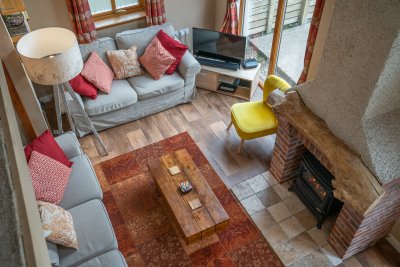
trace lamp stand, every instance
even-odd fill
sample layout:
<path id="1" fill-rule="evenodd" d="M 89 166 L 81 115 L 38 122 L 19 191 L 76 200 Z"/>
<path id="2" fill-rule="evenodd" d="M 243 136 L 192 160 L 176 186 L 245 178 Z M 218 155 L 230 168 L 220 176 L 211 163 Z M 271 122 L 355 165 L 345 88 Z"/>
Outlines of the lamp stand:
<path id="1" fill-rule="evenodd" d="M 59 134 L 63 134 L 62 125 L 62 121 L 60 104 L 62 100 L 65 107 L 70 126 L 72 131 L 76 134 L 76 130 L 73 121 L 70 109 L 66 98 L 65 91 L 67 91 L 78 108 L 81 116 L 86 120 L 89 125 L 89 127 L 92 132 L 97 140 L 100 147 L 99 151 L 101 156 L 105 156 L 109 155 L 109 154 L 102 140 L 97 131 L 86 112 L 79 102 L 73 90 L 68 82 L 58 85 L 54 85 L 53 88 L 56 108 L 57 118 L 57 125 L 58 129 L 52 132 Z"/>
<path id="2" fill-rule="evenodd" d="M 53 85 L 53 93 L 55 105 L 56 114 L 57 122 L 57 130 L 53 129 L 53 134 L 59 135 L 63 134 L 62 120 L 61 107 L 60 90 L 59 85 Z"/>

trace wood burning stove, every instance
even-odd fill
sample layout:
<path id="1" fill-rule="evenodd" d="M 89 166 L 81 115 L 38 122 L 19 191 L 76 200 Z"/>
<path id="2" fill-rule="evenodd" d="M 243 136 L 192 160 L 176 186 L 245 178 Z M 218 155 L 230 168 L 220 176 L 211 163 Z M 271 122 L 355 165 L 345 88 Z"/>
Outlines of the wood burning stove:
<path id="1" fill-rule="evenodd" d="M 334 197 L 333 192 L 332 180 L 334 177 L 307 149 L 302 156 L 302 161 L 299 173 L 290 189 L 290 190 L 295 192 L 306 206 L 310 209 L 317 219 L 317 228 L 320 229 L 324 220 L 330 215 L 335 214 L 341 209 L 343 203 Z"/>

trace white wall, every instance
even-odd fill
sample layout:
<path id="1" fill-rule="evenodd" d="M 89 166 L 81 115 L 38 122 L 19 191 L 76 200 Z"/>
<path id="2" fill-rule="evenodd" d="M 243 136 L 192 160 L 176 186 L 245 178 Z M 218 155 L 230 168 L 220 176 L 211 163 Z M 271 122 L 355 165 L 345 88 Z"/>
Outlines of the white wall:
<path id="1" fill-rule="evenodd" d="M 72 24 L 69 18 L 67 8 L 67 4 L 65 0 L 24 0 L 25 5 L 27 9 L 29 17 L 29 24 L 32 30 L 47 27 L 61 27 L 73 30 L 72 29 Z"/>
<path id="2" fill-rule="evenodd" d="M 167 20 L 177 29 L 189 27 L 197 27 L 209 29 L 214 29 L 215 7 L 215 0 L 166 0 L 165 4 Z"/>
<path id="3" fill-rule="evenodd" d="M 196 27 L 211 29 L 215 29 L 215 15 L 216 5 L 214 0 L 166 0 L 165 5 L 168 22 L 172 24 L 176 29 Z M 63 27 L 73 30 L 72 24 L 69 18 L 66 1 L 64 0 L 25 0 L 25 5 L 26 5 L 30 20 L 29 23 L 32 30 L 47 27 Z M 138 28 L 146 26 L 145 21 L 143 20 L 98 31 L 98 36 L 101 37 L 108 36 L 113 37 L 117 33 L 124 30 Z M 222 4 L 223 8 L 221 22 L 222 22 L 226 0 L 217 0 L 218 5 Z"/>

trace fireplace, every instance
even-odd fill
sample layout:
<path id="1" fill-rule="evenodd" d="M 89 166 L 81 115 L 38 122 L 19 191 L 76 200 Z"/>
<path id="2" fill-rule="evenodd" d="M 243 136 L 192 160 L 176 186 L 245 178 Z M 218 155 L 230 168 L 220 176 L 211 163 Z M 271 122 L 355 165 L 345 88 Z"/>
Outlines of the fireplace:
<path id="1" fill-rule="evenodd" d="M 302 201 L 316 217 L 317 221 L 317 228 L 320 229 L 324 220 L 331 215 L 337 214 L 340 210 L 343 204 L 340 200 L 336 199 L 333 194 L 333 190 L 332 181 L 334 177 L 307 149 L 303 154 L 299 172 L 292 185 L 290 190 L 295 192 Z"/>
<path id="2" fill-rule="evenodd" d="M 288 94 L 283 102 L 274 106 L 274 110 L 278 117 L 279 124 L 276 136 L 276 140 L 270 167 L 270 171 L 279 183 L 289 182 L 297 184 L 296 180 L 303 165 L 304 151 L 311 153 L 318 161 L 335 178 L 330 181 L 334 188 L 333 195 L 344 203 L 330 233 L 327 241 L 340 258 L 345 259 L 361 251 L 388 234 L 400 215 L 400 179 L 396 179 L 390 182 L 380 185 L 372 174 L 361 161 L 359 157 L 355 154 L 338 138 L 328 129 L 325 123 L 318 118 L 308 109 L 302 103 L 297 93 L 293 92 Z M 324 184 L 318 184 L 324 189 Z"/>

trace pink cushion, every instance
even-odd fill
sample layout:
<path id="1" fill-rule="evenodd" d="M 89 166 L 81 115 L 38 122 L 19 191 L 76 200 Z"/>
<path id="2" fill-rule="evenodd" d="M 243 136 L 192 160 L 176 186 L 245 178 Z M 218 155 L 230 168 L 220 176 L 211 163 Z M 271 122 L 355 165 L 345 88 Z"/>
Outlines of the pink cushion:
<path id="1" fill-rule="evenodd" d="M 114 72 L 107 66 L 96 52 L 92 52 L 89 58 L 84 65 L 83 69 L 81 73 L 83 77 L 84 77 L 101 91 L 108 94 L 111 90 L 111 84 L 113 80 L 114 76 Z"/>
<path id="2" fill-rule="evenodd" d="M 57 161 L 38 152 L 33 151 L 28 165 L 32 183 L 35 194 L 36 199 L 39 200 L 55 204 L 59 204 L 63 197 L 65 189 L 68 183 L 69 177 L 71 173 L 72 169 Z"/>
<path id="3" fill-rule="evenodd" d="M 188 48 L 187 46 L 181 43 L 170 36 L 162 30 L 160 30 L 157 35 L 157 37 L 163 46 L 170 54 L 176 58 L 175 63 L 174 61 L 168 69 L 167 68 L 166 74 L 173 74 L 181 61 L 182 58 Z"/>
<path id="4" fill-rule="evenodd" d="M 58 144 L 49 130 L 46 130 L 45 132 L 35 139 L 29 144 L 24 148 L 25 156 L 27 161 L 29 163 L 32 152 L 36 151 L 53 159 L 67 166 L 67 167 L 71 167 L 72 163 L 69 160 L 64 152 Z"/>
<path id="5" fill-rule="evenodd" d="M 139 58 L 140 62 L 143 66 L 156 81 L 161 78 L 169 67 L 174 63 L 176 59 L 164 48 L 160 42 L 157 37 L 154 37 L 152 41 L 146 49 L 144 55 Z"/>
<path id="6" fill-rule="evenodd" d="M 97 88 L 88 81 L 80 74 L 77 75 L 79 76 L 77 76 L 71 80 L 69 82 L 74 91 L 79 94 L 87 97 L 94 100 L 97 98 Z"/>

